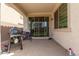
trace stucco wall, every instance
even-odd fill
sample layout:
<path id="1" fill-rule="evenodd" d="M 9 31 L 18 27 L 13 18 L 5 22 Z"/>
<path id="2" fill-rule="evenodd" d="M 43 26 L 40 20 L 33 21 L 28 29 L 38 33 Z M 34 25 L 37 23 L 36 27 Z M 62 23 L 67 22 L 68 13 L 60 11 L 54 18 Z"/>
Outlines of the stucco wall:
<path id="1" fill-rule="evenodd" d="M 53 19 L 52 24 L 52 35 L 53 33 L 52 37 L 61 45 L 66 49 L 69 50 L 67 49 L 72 48 L 75 54 L 78 55 L 79 55 L 79 32 L 78 34 L 79 30 L 79 25 L 78 27 L 79 21 L 79 4 L 77 4 L 71 3 L 73 4 L 68 4 L 69 8 L 68 6 L 68 28 L 66 29 L 56 29 L 58 30 L 54 29 L 54 23 L 53 25 L 54 21 Z M 52 14 L 52 18 L 54 13 L 54 11 Z M 59 5 L 58 4 L 58 6 L 59 6 Z M 56 9 L 55 8 L 55 10 L 56 10 Z"/>
<path id="2" fill-rule="evenodd" d="M 24 18 L 23 22 L 24 30 L 24 31 L 29 32 L 30 30 L 29 24 L 29 20 L 28 17 Z"/>

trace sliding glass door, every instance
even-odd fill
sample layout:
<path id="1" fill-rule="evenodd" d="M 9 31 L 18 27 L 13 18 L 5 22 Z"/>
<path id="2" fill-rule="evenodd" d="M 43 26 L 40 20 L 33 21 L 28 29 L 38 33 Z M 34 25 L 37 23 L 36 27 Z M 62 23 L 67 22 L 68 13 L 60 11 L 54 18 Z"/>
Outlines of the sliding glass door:
<path id="1" fill-rule="evenodd" d="M 30 25 L 31 28 L 30 29 L 31 32 L 33 37 L 42 37 L 49 36 L 49 17 L 29 17 Z"/>

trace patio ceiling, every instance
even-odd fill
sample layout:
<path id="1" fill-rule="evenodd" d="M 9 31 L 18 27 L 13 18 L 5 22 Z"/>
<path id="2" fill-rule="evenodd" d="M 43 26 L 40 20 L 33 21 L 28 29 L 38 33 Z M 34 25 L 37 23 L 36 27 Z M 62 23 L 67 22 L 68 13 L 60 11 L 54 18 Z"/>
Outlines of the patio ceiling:
<path id="1" fill-rule="evenodd" d="M 46 12 L 44 13 L 51 12 L 52 12 L 54 7 L 55 7 L 56 3 L 14 3 L 20 10 L 26 14 L 31 13 L 39 13 Z"/>

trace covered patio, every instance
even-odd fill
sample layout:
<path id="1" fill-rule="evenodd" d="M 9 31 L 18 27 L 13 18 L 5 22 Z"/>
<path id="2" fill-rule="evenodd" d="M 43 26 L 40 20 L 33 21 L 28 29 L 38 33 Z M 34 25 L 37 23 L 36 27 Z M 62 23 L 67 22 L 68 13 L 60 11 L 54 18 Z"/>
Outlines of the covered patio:
<path id="1" fill-rule="evenodd" d="M 77 15 L 79 11 L 79 7 L 78 9 L 79 4 L 75 4 L 59 3 L 35 3 L 37 4 L 31 3 L 6 3 L 1 5 L 1 25 L 0 23 L 1 30 L 1 34 L 0 32 L 1 38 L 1 45 L 3 44 L 5 45 L 8 41 L 9 39 L 10 41 L 9 33 L 8 35 L 9 30 L 11 27 L 15 27 L 23 29 L 23 31 L 27 32 L 31 32 L 32 36 L 32 41 L 26 39 L 29 39 L 27 38 L 22 41 L 23 49 L 24 50 L 20 50 L 19 47 L 20 46 L 15 46 L 11 47 L 10 53 L 8 54 L 7 54 L 8 56 L 11 52 L 12 54 L 12 56 L 65 56 L 69 55 L 69 48 L 71 48 L 75 55 L 79 55 L 79 45 L 78 47 L 79 41 L 78 39 L 79 35 L 78 36 L 79 29 L 78 24 L 79 24 L 78 22 L 79 16 Z M 74 9 L 76 9 L 75 13 L 74 10 Z M 1 53 L 1 48 L 0 51 Z"/>

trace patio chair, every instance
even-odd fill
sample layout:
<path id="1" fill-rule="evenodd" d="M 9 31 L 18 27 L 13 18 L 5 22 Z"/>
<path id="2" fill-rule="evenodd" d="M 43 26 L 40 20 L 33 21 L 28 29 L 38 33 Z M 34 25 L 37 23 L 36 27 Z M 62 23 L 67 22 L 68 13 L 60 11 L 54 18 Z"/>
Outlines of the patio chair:
<path id="1" fill-rule="evenodd" d="M 24 40 L 31 40 L 32 42 L 32 37 L 31 32 L 25 32 L 24 30 L 23 34 L 24 36 Z"/>
<path id="2" fill-rule="evenodd" d="M 19 31 L 18 28 L 14 27 L 16 28 L 11 28 L 9 34 L 10 39 L 9 39 L 8 52 L 10 52 L 10 49 L 13 44 L 16 45 L 20 44 L 19 45 L 21 50 L 23 49 L 23 43 L 22 45 L 23 38 L 22 31 Z M 14 30 L 14 32 L 11 31 Z"/>

